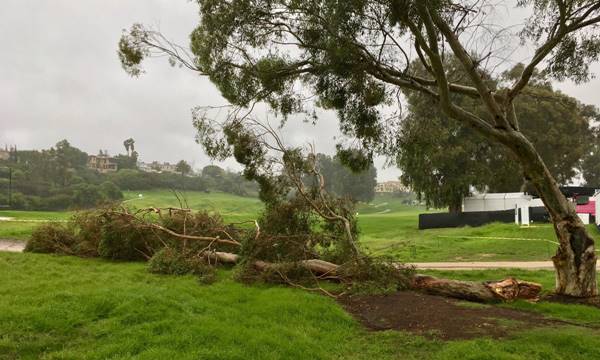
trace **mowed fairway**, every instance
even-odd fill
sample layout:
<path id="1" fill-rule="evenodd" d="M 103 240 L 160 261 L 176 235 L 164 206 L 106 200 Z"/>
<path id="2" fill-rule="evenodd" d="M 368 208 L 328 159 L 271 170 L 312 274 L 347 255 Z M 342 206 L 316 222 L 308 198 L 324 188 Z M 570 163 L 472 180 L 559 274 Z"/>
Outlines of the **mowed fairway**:
<path id="1" fill-rule="evenodd" d="M 220 270 L 219 280 L 212 285 L 200 285 L 194 277 L 159 276 L 147 273 L 144 263 L 120 263 L 93 259 L 35 254 L 0 253 L 0 359 L 307 359 L 600 359 L 600 334 L 597 329 L 572 325 L 583 324 L 594 327 L 600 325 L 600 310 L 579 306 L 551 304 L 535 305 L 517 303 L 509 306 L 533 309 L 549 316 L 569 320 L 571 325 L 537 328 L 517 331 L 502 339 L 480 338 L 444 342 L 402 331 L 368 332 L 331 298 L 298 289 L 275 286 L 243 285 L 233 281 L 231 270 Z M 532 272 L 527 279 L 548 282 L 552 272 Z M 487 271 L 478 275 L 496 277 L 501 275 Z"/>
<path id="2" fill-rule="evenodd" d="M 379 196 L 371 203 L 360 207 L 358 216 L 361 233 L 361 244 L 376 254 L 393 255 L 396 259 L 407 262 L 460 261 L 549 260 L 556 250 L 556 238 L 551 224 L 535 224 L 528 227 L 521 227 L 514 224 L 497 223 L 479 227 L 470 227 L 418 230 L 418 214 L 426 211 L 425 209 L 401 204 L 393 196 Z M 599 239 L 599 233 L 595 225 L 589 225 L 589 232 L 594 238 Z"/>
<path id="3" fill-rule="evenodd" d="M 520 227 L 513 224 L 492 224 L 476 228 L 468 227 L 449 229 L 418 230 L 418 214 L 427 211 L 425 208 L 401 204 L 399 197 L 378 195 L 371 204 L 359 204 L 358 215 L 361 245 L 376 255 L 390 255 L 400 261 L 409 262 L 458 261 L 507 261 L 548 260 L 554 253 L 556 248 L 554 231 L 550 224 L 536 224 L 529 227 Z M 264 207 L 257 198 L 237 196 L 223 193 L 215 193 L 189 192 L 180 194 L 180 201 L 171 191 L 163 190 L 152 191 L 125 192 L 124 204 L 130 208 L 157 207 L 179 207 L 181 201 L 192 209 L 219 212 L 227 222 L 242 222 L 256 219 Z M 0 239 L 27 239 L 35 226 L 39 225 L 39 220 L 64 220 L 71 216 L 69 212 L 0 211 L 0 217 L 11 217 L 18 221 L 0 221 Z M 595 238 L 599 238 L 598 230 L 591 224 L 589 230 Z"/>
<path id="4" fill-rule="evenodd" d="M 182 206 L 197 210 L 206 210 L 212 212 L 217 212 L 228 222 L 238 222 L 251 220 L 255 219 L 263 208 L 263 206 L 259 199 L 255 197 L 245 197 L 229 194 L 217 192 L 206 193 L 200 192 L 178 192 L 176 196 L 172 191 L 165 190 L 134 192 L 128 191 L 124 192 L 125 204 L 129 207 L 137 208 L 152 207 L 178 207 Z"/>

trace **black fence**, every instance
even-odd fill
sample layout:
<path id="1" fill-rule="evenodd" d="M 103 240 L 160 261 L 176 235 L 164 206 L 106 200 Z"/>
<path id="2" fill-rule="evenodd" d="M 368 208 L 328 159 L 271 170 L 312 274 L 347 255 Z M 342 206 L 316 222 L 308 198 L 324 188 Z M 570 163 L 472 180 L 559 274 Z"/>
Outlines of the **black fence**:
<path id="1" fill-rule="evenodd" d="M 542 206 L 543 207 L 530 207 L 529 209 L 530 215 L 529 213 L 530 220 L 531 222 L 538 223 L 550 222 L 551 220 L 548 212 L 546 208 Z"/>
<path id="2" fill-rule="evenodd" d="M 419 214 L 419 229 L 446 228 L 469 226 L 475 227 L 480 226 L 494 222 L 511 223 L 515 222 L 515 210 L 504 210 L 500 211 L 490 211 L 466 212 L 455 214 L 445 213 Z M 547 223 L 551 222 L 549 214 L 545 207 L 529 207 L 529 218 L 530 222 L 539 223 Z M 590 224 L 596 220 L 592 214 L 590 217 Z M 518 218 L 521 223 L 521 209 L 519 209 Z"/>
<path id="3" fill-rule="evenodd" d="M 494 222 L 514 223 L 515 219 L 515 210 L 503 210 L 501 211 L 489 211 L 467 212 L 453 214 L 447 213 L 419 214 L 419 229 L 444 228 L 460 227 L 465 226 L 470 226 L 474 227 L 483 225 Z"/>

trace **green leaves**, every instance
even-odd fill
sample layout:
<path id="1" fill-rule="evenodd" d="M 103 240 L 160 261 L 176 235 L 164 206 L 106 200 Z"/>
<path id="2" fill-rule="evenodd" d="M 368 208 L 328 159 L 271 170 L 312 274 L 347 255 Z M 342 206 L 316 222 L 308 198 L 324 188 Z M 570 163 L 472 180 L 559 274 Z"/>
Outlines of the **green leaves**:
<path id="1" fill-rule="evenodd" d="M 145 42 L 147 38 L 147 33 L 141 24 L 134 24 L 128 33 L 124 30 L 118 45 L 118 55 L 122 65 L 122 68 L 130 75 L 136 77 L 143 73 L 143 69 L 141 64 L 145 57 L 149 56 L 149 50 Z"/>

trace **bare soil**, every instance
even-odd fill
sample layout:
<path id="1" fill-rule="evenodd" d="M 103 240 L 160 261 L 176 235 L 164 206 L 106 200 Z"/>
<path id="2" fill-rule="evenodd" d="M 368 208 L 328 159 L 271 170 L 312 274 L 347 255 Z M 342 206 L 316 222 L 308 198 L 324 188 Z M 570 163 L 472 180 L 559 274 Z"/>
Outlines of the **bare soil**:
<path id="1" fill-rule="evenodd" d="M 370 330 L 398 330 L 410 332 L 432 338 L 437 338 L 445 340 L 466 339 L 485 336 L 495 338 L 505 337 L 510 332 L 535 327 L 564 325 L 564 322 L 545 318 L 538 314 L 493 306 L 474 303 L 468 303 L 452 299 L 409 291 L 404 291 L 386 295 L 357 295 L 341 297 L 339 301 L 345 309 L 355 317 Z"/>
<path id="2" fill-rule="evenodd" d="M 22 252 L 25 246 L 25 244 L 26 243 L 17 241 L 0 239 L 0 251 L 15 252 Z"/>

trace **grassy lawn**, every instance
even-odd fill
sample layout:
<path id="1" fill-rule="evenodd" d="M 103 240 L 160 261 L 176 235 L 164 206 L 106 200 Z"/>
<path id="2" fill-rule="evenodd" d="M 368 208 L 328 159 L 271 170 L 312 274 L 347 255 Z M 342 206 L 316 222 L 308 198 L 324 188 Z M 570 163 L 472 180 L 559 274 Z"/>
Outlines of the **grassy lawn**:
<path id="1" fill-rule="evenodd" d="M 359 221 L 362 244 L 375 253 L 391 255 L 404 262 L 455 261 L 530 260 L 547 260 L 554 254 L 556 247 L 556 238 L 551 224 L 538 224 L 527 227 L 520 227 L 513 224 L 497 223 L 479 227 L 472 227 L 437 229 L 418 230 L 418 213 L 424 213 L 426 209 L 399 204 L 391 197 L 379 196 L 370 204 L 359 208 Z M 598 240 L 598 231 L 594 225 L 590 225 L 589 232 Z"/>
<path id="2" fill-rule="evenodd" d="M 257 215 L 262 209 L 262 204 L 257 198 L 236 196 L 231 194 L 217 193 L 189 192 L 181 194 L 183 201 L 184 198 L 192 209 L 205 209 L 211 211 L 218 211 L 227 222 L 238 222 L 255 219 Z M 13 218 L 17 221 L 0 221 L 0 239 L 8 239 L 25 240 L 29 238 L 33 229 L 41 223 L 29 220 L 67 220 L 73 212 L 67 211 L 25 211 L 1 210 L 0 217 Z M 125 204 L 132 208 L 153 207 L 180 207 L 179 202 L 172 192 L 167 190 L 153 190 L 138 192 L 124 192 Z"/>
<path id="3" fill-rule="evenodd" d="M 219 281 L 212 285 L 201 285 L 192 277 L 173 277 L 148 274 L 142 263 L 116 263 L 93 259 L 33 254 L 0 253 L 0 359 L 284 359 L 600 359 L 600 333 L 596 330 L 571 326 L 556 328 L 541 328 L 515 333 L 500 341 L 487 338 L 445 342 L 427 339 L 407 333 L 395 331 L 375 332 L 366 331 L 333 300 L 323 296 L 291 288 L 242 285 L 231 280 L 232 270 L 220 271 Z M 531 305 L 539 311 L 576 322 L 597 323 L 600 318 L 600 310 L 568 306 L 558 307 Z M 530 272 L 526 279 L 547 282 L 551 272 Z M 496 278 L 502 273 L 463 273 L 458 276 Z"/>
<path id="4" fill-rule="evenodd" d="M 36 226 L 40 225 L 40 221 L 44 221 L 48 220 L 53 221 L 57 220 L 61 221 L 67 219 L 71 216 L 71 212 L 34 211 L 24 211 L 2 210 L 0 213 L 0 217 L 5 217 L 12 218 L 17 221 L 0 221 L 0 239 L 6 239 L 27 240 Z"/>
<path id="5" fill-rule="evenodd" d="M 371 204 L 359 205 L 358 214 L 362 245 L 374 253 L 391 255 L 403 262 L 456 261 L 532 260 L 548 260 L 556 250 L 554 230 L 550 224 L 539 224 L 529 227 L 519 227 L 513 224 L 492 224 L 476 228 L 466 227 L 462 228 L 418 230 L 418 214 L 427 211 L 423 208 L 401 204 L 399 200 L 391 196 L 377 196 Z M 256 219 L 263 207 L 258 199 L 221 193 L 187 192 L 183 196 L 189 206 L 194 209 L 204 209 L 220 212 L 227 222 L 238 222 Z M 180 206 L 172 192 L 165 190 L 154 190 L 139 192 L 125 192 L 125 204 L 134 208 L 153 206 L 161 207 Z M 0 238 L 26 239 L 38 222 L 12 222 L 0 221 Z M 70 212 L 42 212 L 0 211 L 0 217 L 13 217 L 20 220 L 37 219 L 59 220 L 69 218 Z M 598 238 L 598 230 L 591 224 L 589 233 Z"/>
<path id="6" fill-rule="evenodd" d="M 256 218 L 258 213 L 264 208 L 259 199 L 254 197 L 243 197 L 230 194 L 215 192 L 208 193 L 198 192 L 185 192 L 180 195 L 182 200 L 185 201 L 190 208 L 198 210 L 205 210 L 219 212 L 227 222 L 235 222 L 251 220 Z M 134 192 L 128 191 L 124 192 L 125 202 L 128 206 L 137 208 L 152 207 L 180 207 L 179 202 L 173 193 L 167 190 L 155 190 L 146 192 Z M 142 197 L 138 196 L 142 193 Z"/>

